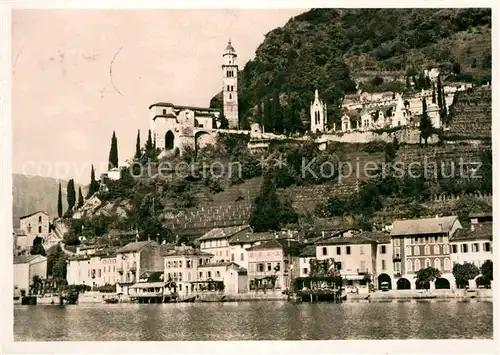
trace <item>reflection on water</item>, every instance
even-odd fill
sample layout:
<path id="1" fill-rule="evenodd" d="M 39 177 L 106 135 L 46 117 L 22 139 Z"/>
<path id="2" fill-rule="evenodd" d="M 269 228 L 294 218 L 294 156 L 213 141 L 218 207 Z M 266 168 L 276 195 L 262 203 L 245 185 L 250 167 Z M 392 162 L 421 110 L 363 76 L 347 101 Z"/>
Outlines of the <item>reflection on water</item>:
<path id="1" fill-rule="evenodd" d="M 146 341 L 171 340 L 281 340 L 376 339 L 423 339 L 474 338 L 493 339 L 493 307 L 490 301 L 475 301 L 465 302 L 455 301 L 423 300 L 421 301 L 363 302 L 296 304 L 280 301 L 243 302 L 237 303 L 189 303 L 167 304 L 97 304 L 65 306 L 14 306 L 14 336 L 16 341 L 31 340 L 57 340 L 94 341 L 142 340 Z"/>

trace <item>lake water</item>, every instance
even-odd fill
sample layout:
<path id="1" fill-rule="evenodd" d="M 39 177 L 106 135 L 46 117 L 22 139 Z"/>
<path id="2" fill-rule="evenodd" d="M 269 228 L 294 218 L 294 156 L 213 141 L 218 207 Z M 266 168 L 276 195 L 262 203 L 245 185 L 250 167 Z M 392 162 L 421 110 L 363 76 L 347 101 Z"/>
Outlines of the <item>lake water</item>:
<path id="1" fill-rule="evenodd" d="M 283 301 L 274 301 L 222 303 L 118 304 L 87 304 L 60 306 L 14 306 L 14 341 L 53 341 L 62 340 L 85 341 L 115 341 L 206 340 L 301 340 L 366 339 L 434 339 L 463 338 L 493 339 L 493 305 L 492 301 L 429 300 L 395 301 L 387 302 L 346 302 L 341 304 L 327 303 L 302 303 L 296 304 Z"/>

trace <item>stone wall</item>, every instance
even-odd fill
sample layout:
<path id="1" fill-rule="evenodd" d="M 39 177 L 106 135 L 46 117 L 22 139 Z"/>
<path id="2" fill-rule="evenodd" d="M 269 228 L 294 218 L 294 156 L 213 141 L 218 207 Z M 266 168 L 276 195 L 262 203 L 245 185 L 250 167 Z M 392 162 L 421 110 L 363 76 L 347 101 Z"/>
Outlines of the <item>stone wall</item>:
<path id="1" fill-rule="evenodd" d="M 491 138 L 492 112 L 492 96 L 490 87 L 480 87 L 462 91 L 456 94 L 455 101 L 450 109 L 450 119 L 449 130 L 446 131 L 446 136 L 461 136 L 478 138 L 480 137 Z"/>
<path id="2" fill-rule="evenodd" d="M 400 143 L 413 144 L 420 144 L 420 133 L 419 129 L 413 128 L 401 128 L 403 129 L 391 132 L 384 132 L 380 133 L 373 131 L 369 131 L 363 132 L 357 131 L 342 133 L 325 134 L 315 140 L 318 143 L 330 142 L 353 143 L 367 143 L 373 141 L 377 141 L 392 142 L 394 138 L 397 138 Z M 428 144 L 436 144 L 439 140 L 438 136 L 435 134 L 428 138 Z"/>

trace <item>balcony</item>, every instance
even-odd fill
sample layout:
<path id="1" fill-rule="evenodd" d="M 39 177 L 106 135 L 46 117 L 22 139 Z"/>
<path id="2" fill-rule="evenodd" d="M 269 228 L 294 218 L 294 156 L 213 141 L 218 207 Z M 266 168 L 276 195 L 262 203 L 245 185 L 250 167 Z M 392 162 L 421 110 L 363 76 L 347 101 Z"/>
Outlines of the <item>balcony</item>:
<path id="1" fill-rule="evenodd" d="M 402 259 L 401 255 L 399 254 L 393 254 L 393 261 L 401 261 Z"/>
<path id="2" fill-rule="evenodd" d="M 357 271 L 358 275 L 364 275 L 368 273 L 368 269 L 359 269 L 358 267 Z"/>

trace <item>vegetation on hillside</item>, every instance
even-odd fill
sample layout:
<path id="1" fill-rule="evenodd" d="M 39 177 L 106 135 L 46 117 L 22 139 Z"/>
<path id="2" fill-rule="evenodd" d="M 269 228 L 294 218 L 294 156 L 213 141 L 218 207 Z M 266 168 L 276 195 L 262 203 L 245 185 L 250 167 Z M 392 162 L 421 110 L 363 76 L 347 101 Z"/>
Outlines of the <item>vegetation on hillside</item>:
<path id="1" fill-rule="evenodd" d="M 426 69 L 438 66 L 447 76 L 447 80 L 485 82 L 491 80 L 491 10 L 470 8 L 458 9 L 420 9 L 314 9 L 293 18 L 283 27 L 272 30 L 257 49 L 255 59 L 249 61 L 241 72 L 239 84 L 240 118 L 260 122 L 270 130 L 292 132 L 301 130 L 301 121 L 307 121 L 309 117 L 308 110 L 316 88 L 320 91 L 320 95 L 327 104 L 329 123 L 340 118 L 339 109 L 343 96 L 356 91 L 355 78 L 361 89 L 371 91 L 403 91 L 406 79 L 417 77 Z"/>

